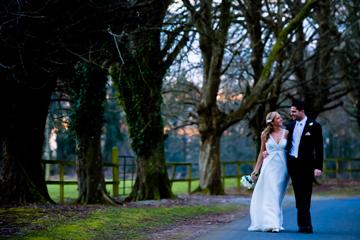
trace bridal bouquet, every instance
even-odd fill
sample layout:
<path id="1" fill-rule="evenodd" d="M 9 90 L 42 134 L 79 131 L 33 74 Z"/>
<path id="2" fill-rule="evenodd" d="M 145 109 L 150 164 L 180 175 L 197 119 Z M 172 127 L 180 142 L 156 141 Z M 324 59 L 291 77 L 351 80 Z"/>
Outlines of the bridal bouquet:
<path id="1" fill-rule="evenodd" d="M 241 184 L 245 187 L 249 189 L 255 188 L 254 187 L 255 185 L 255 181 L 252 179 L 251 175 L 246 175 L 242 176 L 241 180 Z"/>

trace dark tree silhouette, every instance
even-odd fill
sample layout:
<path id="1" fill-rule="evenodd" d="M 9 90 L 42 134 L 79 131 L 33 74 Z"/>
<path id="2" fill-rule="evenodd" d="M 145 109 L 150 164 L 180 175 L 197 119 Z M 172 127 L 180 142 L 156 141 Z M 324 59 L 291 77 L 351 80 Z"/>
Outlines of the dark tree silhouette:
<path id="1" fill-rule="evenodd" d="M 144 0 L 128 6 L 128 17 L 133 20 L 126 24 L 123 31 L 119 32 L 117 36 L 120 62 L 118 67 L 114 67 L 112 75 L 117 83 L 120 94 L 120 99 L 126 113 L 126 117 L 130 135 L 132 142 L 132 147 L 137 156 L 136 162 L 137 164 L 135 185 L 127 200 L 136 200 L 170 198 L 173 196 L 165 165 L 163 123 L 161 113 L 162 95 L 161 97 L 162 82 L 167 70 L 170 66 L 181 49 L 185 44 L 187 40 L 187 33 L 182 30 L 183 26 L 165 39 L 165 43 L 161 47 L 161 31 L 167 11 L 171 1 L 157 1 Z M 180 33 L 184 34 L 179 37 Z"/>
<path id="2" fill-rule="evenodd" d="M 44 138 L 44 131 L 51 95 L 58 79 L 63 80 L 71 77 L 74 64 L 80 60 L 88 62 L 88 56 L 94 56 L 93 52 L 103 52 L 95 56 L 104 55 L 106 51 L 96 40 L 112 39 L 106 31 L 109 23 L 117 24 L 120 29 L 123 14 L 116 15 L 115 12 L 121 13 L 121 4 L 125 1 L 94 1 L 86 3 L 78 0 L 70 3 L 59 1 L 2 1 L 0 5 L 0 77 L 1 109 L 2 113 L 0 139 L 1 146 L 0 157 L 0 189 L 2 193 L 0 197 L 0 204 L 38 202 L 52 202 L 47 191 L 41 162 L 42 150 Z"/>

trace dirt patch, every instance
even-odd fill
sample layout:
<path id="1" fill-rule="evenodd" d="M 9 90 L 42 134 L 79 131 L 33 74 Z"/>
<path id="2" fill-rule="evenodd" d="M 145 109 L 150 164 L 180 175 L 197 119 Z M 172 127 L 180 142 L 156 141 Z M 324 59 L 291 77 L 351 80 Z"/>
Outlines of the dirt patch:
<path id="1" fill-rule="evenodd" d="M 334 193 L 340 194 L 347 193 L 358 195 L 360 194 L 360 180 L 349 179 L 345 180 L 333 179 L 325 179 L 319 181 L 320 185 L 314 185 L 313 191 L 316 195 L 316 193 L 324 194 L 329 193 L 329 194 Z"/>
<path id="2" fill-rule="evenodd" d="M 193 194 L 189 195 L 179 195 L 177 198 L 173 199 L 151 200 L 135 202 L 125 203 L 124 206 L 133 207 L 163 207 L 186 206 L 191 206 L 200 205 L 207 206 L 205 205 L 224 204 L 231 204 L 248 203 L 249 199 L 249 196 L 231 195 L 213 196 L 198 194 Z"/>
<path id="3" fill-rule="evenodd" d="M 192 240 L 219 227 L 223 225 L 231 222 L 236 219 L 244 216 L 248 213 L 248 209 L 242 208 L 235 212 L 229 213 L 216 214 L 212 214 L 201 216 L 195 218 L 183 220 L 171 225 L 171 227 L 159 229 L 155 232 L 149 234 L 147 239 L 153 239 L 184 240 Z"/>
<path id="4" fill-rule="evenodd" d="M 192 240 L 202 235 L 223 225 L 231 222 L 235 219 L 239 218 L 248 214 L 248 208 L 246 207 L 249 203 L 251 194 L 251 191 L 245 190 L 247 192 L 235 195 L 229 195 L 230 192 L 236 190 L 230 190 L 227 195 L 219 196 L 211 196 L 198 194 L 186 195 L 180 195 L 175 199 L 165 199 L 157 201 L 144 201 L 127 203 L 126 207 L 163 207 L 186 206 L 194 206 L 196 205 L 201 206 L 225 204 L 239 205 L 238 209 L 230 213 L 215 213 L 198 216 L 194 218 L 178 221 L 170 226 L 161 228 L 154 231 L 150 231 L 146 234 L 148 240 L 152 239 L 183 240 Z"/>

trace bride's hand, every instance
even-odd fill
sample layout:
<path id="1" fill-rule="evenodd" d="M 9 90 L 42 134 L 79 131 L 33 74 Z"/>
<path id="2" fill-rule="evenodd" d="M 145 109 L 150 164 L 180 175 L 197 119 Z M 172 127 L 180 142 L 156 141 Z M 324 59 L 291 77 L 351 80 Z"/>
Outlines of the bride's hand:
<path id="1" fill-rule="evenodd" d="M 254 171 L 254 172 L 251 173 L 251 177 L 255 182 L 257 180 L 259 173 Z"/>
<path id="2" fill-rule="evenodd" d="M 320 177 L 322 175 L 322 171 L 318 169 L 315 169 L 314 172 L 314 176 L 316 177 Z"/>

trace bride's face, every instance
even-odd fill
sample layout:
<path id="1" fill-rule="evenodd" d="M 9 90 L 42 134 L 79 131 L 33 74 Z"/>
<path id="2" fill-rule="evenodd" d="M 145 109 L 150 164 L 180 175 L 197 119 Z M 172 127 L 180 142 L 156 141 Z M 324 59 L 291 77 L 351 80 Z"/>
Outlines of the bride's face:
<path id="1" fill-rule="evenodd" d="M 274 126 L 278 126 L 279 127 L 283 125 L 283 119 L 282 118 L 278 113 L 273 120 L 273 124 Z"/>

